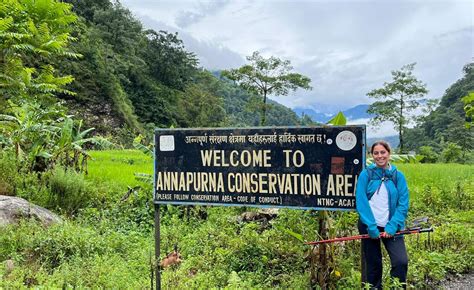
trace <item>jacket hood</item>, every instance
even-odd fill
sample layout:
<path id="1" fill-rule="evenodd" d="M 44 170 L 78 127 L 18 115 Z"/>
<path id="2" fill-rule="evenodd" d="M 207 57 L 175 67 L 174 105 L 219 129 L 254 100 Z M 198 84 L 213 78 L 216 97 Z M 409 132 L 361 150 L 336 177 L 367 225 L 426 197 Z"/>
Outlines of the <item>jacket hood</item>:
<path id="1" fill-rule="evenodd" d="M 377 167 L 375 163 L 372 163 L 372 164 L 368 166 L 368 169 L 374 170 L 377 174 L 381 176 L 385 176 L 391 178 L 394 173 L 397 169 L 396 166 L 390 163 L 389 164 L 388 168 L 384 169 L 379 167 Z"/>

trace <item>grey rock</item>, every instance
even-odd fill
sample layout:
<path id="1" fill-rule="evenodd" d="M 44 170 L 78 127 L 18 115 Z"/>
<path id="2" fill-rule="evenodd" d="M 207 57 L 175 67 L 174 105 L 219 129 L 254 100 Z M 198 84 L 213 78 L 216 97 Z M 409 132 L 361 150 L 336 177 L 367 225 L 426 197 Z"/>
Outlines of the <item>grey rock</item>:
<path id="1" fill-rule="evenodd" d="M 9 259 L 4 262 L 5 268 L 5 276 L 9 275 L 14 269 L 15 268 L 14 261 L 10 259 Z"/>
<path id="2" fill-rule="evenodd" d="M 260 209 L 257 211 L 250 211 L 242 213 L 237 219 L 238 223 L 239 222 L 262 221 L 267 222 L 277 217 L 279 211 L 278 209 L 270 208 L 263 208 L 265 209 Z"/>
<path id="3" fill-rule="evenodd" d="M 21 198 L 17 197 L 0 195 L 0 227 L 5 226 L 11 224 L 17 224 L 21 219 L 26 218 L 32 218 L 38 221 L 47 226 L 57 223 L 61 223 L 62 221 L 60 217 L 48 210 L 39 206 L 32 204 L 25 200 Z"/>

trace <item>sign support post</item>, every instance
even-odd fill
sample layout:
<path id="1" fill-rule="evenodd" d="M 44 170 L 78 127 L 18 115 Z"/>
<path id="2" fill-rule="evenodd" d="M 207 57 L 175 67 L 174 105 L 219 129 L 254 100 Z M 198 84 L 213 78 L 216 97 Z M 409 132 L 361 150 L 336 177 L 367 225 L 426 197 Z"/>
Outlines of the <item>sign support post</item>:
<path id="1" fill-rule="evenodd" d="M 161 290 L 161 276 L 159 264 L 160 258 L 160 205 L 158 204 L 154 204 L 154 211 L 155 233 L 155 262 L 154 269 L 155 267 L 156 290 Z"/>

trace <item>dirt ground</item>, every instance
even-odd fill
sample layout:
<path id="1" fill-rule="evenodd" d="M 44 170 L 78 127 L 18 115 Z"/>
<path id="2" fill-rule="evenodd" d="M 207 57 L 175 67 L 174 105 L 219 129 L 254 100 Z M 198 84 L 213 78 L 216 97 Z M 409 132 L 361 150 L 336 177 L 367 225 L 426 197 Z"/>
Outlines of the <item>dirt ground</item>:
<path id="1" fill-rule="evenodd" d="M 472 273 L 465 274 L 460 277 L 454 277 L 449 280 L 446 281 L 441 284 L 441 289 L 453 290 L 456 289 L 474 289 L 474 273 L 470 272 Z"/>

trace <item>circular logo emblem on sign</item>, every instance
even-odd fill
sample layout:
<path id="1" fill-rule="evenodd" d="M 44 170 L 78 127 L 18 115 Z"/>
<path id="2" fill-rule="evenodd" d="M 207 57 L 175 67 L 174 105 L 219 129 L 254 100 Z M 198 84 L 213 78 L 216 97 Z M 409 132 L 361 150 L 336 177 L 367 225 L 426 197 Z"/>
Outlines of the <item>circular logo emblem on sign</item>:
<path id="1" fill-rule="evenodd" d="M 341 150 L 348 151 L 354 148 L 357 142 L 357 139 L 354 133 L 350 131 L 342 131 L 337 135 L 336 140 L 336 144 Z"/>

